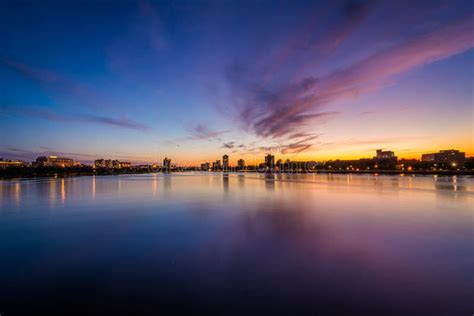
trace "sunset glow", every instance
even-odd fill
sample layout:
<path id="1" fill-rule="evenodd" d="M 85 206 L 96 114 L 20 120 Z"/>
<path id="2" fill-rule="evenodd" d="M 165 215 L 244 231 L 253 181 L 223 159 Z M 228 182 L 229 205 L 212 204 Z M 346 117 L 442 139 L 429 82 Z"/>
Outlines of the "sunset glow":
<path id="1" fill-rule="evenodd" d="M 1 126 L 0 157 L 31 160 L 40 155 L 62 155 L 87 163 L 103 156 L 140 163 L 161 161 L 165 155 L 182 164 L 199 164 L 228 154 L 233 165 L 239 158 L 261 161 L 266 151 L 274 152 L 280 159 L 311 160 L 346 159 L 372 157 L 376 148 L 395 150 L 399 158 L 419 158 L 424 153 L 453 148 L 474 156 L 473 127 L 473 14 L 470 2 L 454 1 L 433 4 L 410 2 L 410 9 L 398 2 L 341 2 L 300 4 L 258 2 L 251 6 L 234 2 L 222 2 L 182 5 L 149 1 L 127 1 L 113 6 L 106 2 L 78 4 L 56 2 L 52 5 L 16 2 L 0 5 L 0 18 L 7 27 L 0 30 Z"/>

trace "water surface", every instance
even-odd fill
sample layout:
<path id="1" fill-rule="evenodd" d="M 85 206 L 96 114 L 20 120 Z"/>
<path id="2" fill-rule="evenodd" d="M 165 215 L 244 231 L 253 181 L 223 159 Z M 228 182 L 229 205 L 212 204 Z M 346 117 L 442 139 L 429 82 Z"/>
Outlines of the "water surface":
<path id="1" fill-rule="evenodd" d="M 67 311 L 126 312 L 143 313 L 205 311 L 215 314 L 344 314 L 351 313 L 409 315 L 471 315 L 473 311 L 474 221 L 474 179 L 470 177 L 339 175 L 313 175 L 211 174 L 190 173 L 169 175 L 157 174 L 0 181 L 0 314 L 13 315 L 27 310 L 41 312 Z"/>

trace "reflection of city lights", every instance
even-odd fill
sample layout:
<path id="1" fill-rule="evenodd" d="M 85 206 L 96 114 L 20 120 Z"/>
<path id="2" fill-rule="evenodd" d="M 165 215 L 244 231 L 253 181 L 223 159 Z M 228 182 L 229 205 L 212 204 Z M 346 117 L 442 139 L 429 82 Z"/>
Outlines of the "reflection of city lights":
<path id="1" fill-rule="evenodd" d="M 65 183 L 64 179 L 65 178 L 61 179 L 61 201 L 63 204 L 66 198 Z"/>
<path id="2" fill-rule="evenodd" d="M 92 198 L 95 199 L 96 193 L 96 177 L 94 174 L 92 177 Z"/>

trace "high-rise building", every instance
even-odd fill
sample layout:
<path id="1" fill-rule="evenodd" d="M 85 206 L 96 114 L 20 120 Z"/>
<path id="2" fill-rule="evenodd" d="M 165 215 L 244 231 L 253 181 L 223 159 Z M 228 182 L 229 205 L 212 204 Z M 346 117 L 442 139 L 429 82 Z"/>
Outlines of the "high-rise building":
<path id="1" fill-rule="evenodd" d="M 245 168 L 245 161 L 243 159 L 239 159 L 237 165 L 238 163 L 238 169 L 240 170 L 244 170 Z"/>
<path id="2" fill-rule="evenodd" d="M 45 167 L 70 167 L 74 166 L 74 160 L 69 158 L 53 156 L 41 156 L 36 159 L 35 165 Z"/>
<path id="3" fill-rule="evenodd" d="M 219 171 L 221 168 L 221 164 L 220 160 L 215 160 L 217 161 L 213 162 L 212 167 L 213 171 Z"/>
<path id="4" fill-rule="evenodd" d="M 221 158 L 223 158 L 223 166 L 222 166 L 224 171 L 228 171 L 229 167 L 229 156 L 227 155 L 225 155 Z"/>
<path id="5" fill-rule="evenodd" d="M 265 164 L 266 168 L 273 169 L 274 167 L 274 159 L 275 159 L 274 155 L 269 154 L 265 156 Z"/>
<path id="6" fill-rule="evenodd" d="M 201 166 L 201 170 L 204 171 L 209 171 L 210 167 L 210 163 L 208 162 L 204 162 L 206 163 L 202 163 Z"/>
<path id="7" fill-rule="evenodd" d="M 451 150 L 442 150 L 437 153 L 423 154 L 421 159 L 426 162 L 430 162 L 449 165 L 453 167 L 458 167 L 463 165 L 465 161 L 465 153 L 458 150 L 449 149 Z"/>
<path id="8" fill-rule="evenodd" d="M 165 172 L 169 172 L 171 169 L 171 159 L 170 159 L 166 157 L 165 157 L 163 161 L 163 171 Z"/>

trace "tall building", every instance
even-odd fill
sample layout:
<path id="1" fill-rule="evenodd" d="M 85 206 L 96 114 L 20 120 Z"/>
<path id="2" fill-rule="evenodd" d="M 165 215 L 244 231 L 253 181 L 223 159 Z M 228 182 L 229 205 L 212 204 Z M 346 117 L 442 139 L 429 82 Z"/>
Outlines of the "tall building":
<path id="1" fill-rule="evenodd" d="M 35 165 L 45 167 L 69 167 L 74 166 L 74 160 L 69 158 L 53 156 L 41 156 L 36 159 Z"/>
<path id="2" fill-rule="evenodd" d="M 239 159 L 237 165 L 238 165 L 238 169 L 240 170 L 244 170 L 245 168 L 245 161 L 243 159 Z"/>
<path id="3" fill-rule="evenodd" d="M 442 150 L 437 153 L 423 154 L 421 160 L 426 162 L 430 162 L 449 165 L 453 167 L 458 167 L 463 165 L 465 161 L 465 153 L 458 150 L 449 149 L 451 150 Z"/>
<path id="4" fill-rule="evenodd" d="M 209 171 L 210 167 L 210 163 L 208 162 L 204 162 L 206 163 L 202 163 L 201 166 L 201 170 L 204 171 Z"/>
<path id="5" fill-rule="evenodd" d="M 229 156 L 227 155 L 225 155 L 221 158 L 223 158 L 223 166 L 222 166 L 224 171 L 228 171 L 229 167 Z"/>
<path id="6" fill-rule="evenodd" d="M 166 157 L 165 157 L 163 161 L 163 171 L 165 172 L 169 172 L 171 169 L 171 159 L 170 159 Z"/>
<path id="7" fill-rule="evenodd" d="M 217 161 L 213 162 L 212 167 L 213 171 L 219 171 L 221 168 L 221 164 L 220 160 L 215 160 Z"/>
<path id="8" fill-rule="evenodd" d="M 274 162 L 275 164 L 274 158 L 275 160 L 274 155 L 269 154 L 265 156 L 265 166 L 270 169 L 273 169 L 274 167 Z"/>

